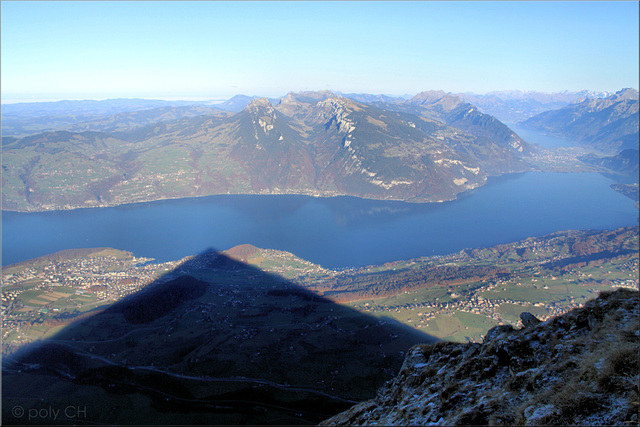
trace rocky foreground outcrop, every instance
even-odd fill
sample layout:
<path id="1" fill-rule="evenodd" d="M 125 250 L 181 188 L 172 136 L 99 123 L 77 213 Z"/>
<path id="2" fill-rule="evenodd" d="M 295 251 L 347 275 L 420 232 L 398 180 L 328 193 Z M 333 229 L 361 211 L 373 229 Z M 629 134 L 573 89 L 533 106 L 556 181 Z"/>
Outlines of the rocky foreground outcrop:
<path id="1" fill-rule="evenodd" d="M 442 342 L 436 344 L 415 346 L 409 352 L 397 377 L 380 389 L 376 398 L 359 404 L 325 421 L 322 425 L 463 425 L 467 424 L 546 425 L 638 425 L 639 397 L 639 292 L 622 289 L 607 293 L 562 316 L 538 323 L 527 316 L 523 319 L 525 326 L 517 331 L 507 324 L 489 330 L 483 344 Z"/>

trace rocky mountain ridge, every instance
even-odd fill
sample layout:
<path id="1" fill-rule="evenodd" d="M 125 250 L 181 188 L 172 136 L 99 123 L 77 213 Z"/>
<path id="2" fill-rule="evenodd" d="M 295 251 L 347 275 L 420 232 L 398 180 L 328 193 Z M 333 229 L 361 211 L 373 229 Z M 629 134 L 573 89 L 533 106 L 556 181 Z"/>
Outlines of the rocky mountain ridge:
<path id="1" fill-rule="evenodd" d="M 509 325 L 497 326 L 489 331 L 482 344 L 441 342 L 430 345 L 417 345 L 410 350 L 398 375 L 379 390 L 377 396 L 325 421 L 321 425 L 483 425 L 490 424 L 523 425 L 610 425 L 638 424 L 639 341 L 638 315 L 639 295 L 637 291 L 621 289 L 614 292 L 602 293 L 600 297 L 562 316 L 541 323 L 527 312 L 520 316 L 525 327 L 516 331 Z"/>
<path id="2" fill-rule="evenodd" d="M 581 144 L 608 154 L 616 154 L 625 149 L 638 149 L 639 133 L 639 97 L 637 89 L 625 88 L 608 97 L 600 99 L 586 99 L 558 110 L 547 111 L 520 123 L 523 127 L 548 133 L 578 142 Z"/>
<path id="3" fill-rule="evenodd" d="M 459 96 L 441 91 L 424 91 L 404 102 L 388 103 L 373 103 L 378 107 L 415 114 L 444 123 L 455 128 L 477 135 L 482 143 L 487 144 L 493 142 L 503 147 L 516 150 L 521 153 L 530 153 L 530 147 L 514 132 L 494 117 L 484 113 L 476 106 L 466 101 Z"/>
<path id="4" fill-rule="evenodd" d="M 484 185 L 488 176 L 530 170 L 525 158 L 530 147 L 499 121 L 456 99 L 451 109 L 441 102 L 426 106 L 408 104 L 401 108 L 387 108 L 388 104 L 363 104 L 328 91 L 291 93 L 275 106 L 266 98 L 253 99 L 242 111 L 232 115 L 208 115 L 181 118 L 121 132 L 49 132 L 9 141 L 3 145 L 3 207 L 9 210 L 34 211 L 107 206 L 144 201 L 218 194 L 301 194 L 321 196 L 348 195 L 367 198 L 427 202 L 453 200 L 459 193 Z"/>
<path id="5" fill-rule="evenodd" d="M 591 154 L 582 157 L 579 159 L 583 162 L 606 168 L 613 171 L 636 178 L 637 180 L 639 169 L 639 149 L 626 149 L 613 156 L 608 156 L 602 157 Z"/>

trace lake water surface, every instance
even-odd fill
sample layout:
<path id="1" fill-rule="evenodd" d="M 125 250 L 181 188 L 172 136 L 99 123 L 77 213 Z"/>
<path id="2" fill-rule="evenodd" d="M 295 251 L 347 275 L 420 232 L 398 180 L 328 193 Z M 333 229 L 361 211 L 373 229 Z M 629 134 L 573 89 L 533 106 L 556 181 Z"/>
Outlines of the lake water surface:
<path id="1" fill-rule="evenodd" d="M 259 247 L 285 250 L 328 268 L 371 265 L 395 260 L 455 252 L 465 248 L 485 247 L 568 229 L 610 229 L 638 224 L 638 212 L 633 201 L 611 189 L 612 180 L 599 174 L 531 173 L 492 178 L 487 185 L 452 202 L 425 204 L 367 200 L 351 197 L 319 198 L 290 195 L 277 196 L 225 195 L 144 203 L 114 207 L 38 213 L 2 212 L 2 264 L 6 265 L 69 248 L 111 247 L 131 251 L 134 255 L 154 258 L 160 261 L 176 260 L 209 249 L 224 250 L 240 244 L 249 243 Z"/>
<path id="2" fill-rule="evenodd" d="M 516 124 L 508 124 L 508 127 L 518 134 L 521 138 L 528 142 L 538 144 L 542 147 L 547 148 L 569 147 L 575 145 L 573 142 L 551 135 L 546 134 L 525 128 Z"/>

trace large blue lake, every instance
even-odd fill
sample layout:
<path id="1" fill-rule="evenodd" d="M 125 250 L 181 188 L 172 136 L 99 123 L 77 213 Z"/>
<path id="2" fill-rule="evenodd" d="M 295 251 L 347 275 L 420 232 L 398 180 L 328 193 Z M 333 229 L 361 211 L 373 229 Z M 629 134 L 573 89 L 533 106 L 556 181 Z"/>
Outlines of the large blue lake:
<path id="1" fill-rule="evenodd" d="M 425 204 L 365 200 L 351 197 L 319 198 L 291 195 L 277 196 L 226 195 L 145 203 L 116 207 L 40 213 L 2 212 L 2 264 L 5 265 L 70 248 L 109 247 L 131 251 L 137 256 L 151 257 L 161 261 L 174 260 L 209 249 L 224 250 L 239 244 L 249 243 L 259 247 L 285 250 L 328 268 L 369 265 L 395 260 L 455 252 L 465 248 L 484 247 L 568 229 L 610 229 L 638 224 L 638 212 L 632 200 L 611 189 L 612 180 L 599 174 L 531 173 L 494 178 L 485 186 L 452 202 Z"/>

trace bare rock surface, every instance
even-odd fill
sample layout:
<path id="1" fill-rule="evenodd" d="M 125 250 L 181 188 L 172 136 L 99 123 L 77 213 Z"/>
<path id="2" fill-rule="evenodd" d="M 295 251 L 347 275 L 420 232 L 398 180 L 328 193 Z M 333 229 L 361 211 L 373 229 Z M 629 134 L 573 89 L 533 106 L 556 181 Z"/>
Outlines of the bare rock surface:
<path id="1" fill-rule="evenodd" d="M 529 327 L 537 325 L 541 321 L 538 319 L 532 314 L 528 312 L 524 312 L 520 314 L 520 318 L 522 321 L 524 327 Z"/>
<path id="2" fill-rule="evenodd" d="M 435 344 L 414 346 L 409 352 L 397 377 L 380 389 L 376 398 L 359 404 L 325 421 L 322 425 L 551 425 L 638 425 L 639 343 L 639 292 L 621 288 L 613 292 L 605 293 L 564 315 L 539 323 L 529 318 L 523 329 L 515 330 L 509 326 L 498 326 L 490 330 L 482 344 L 472 343 L 463 344 L 443 341 Z"/>

